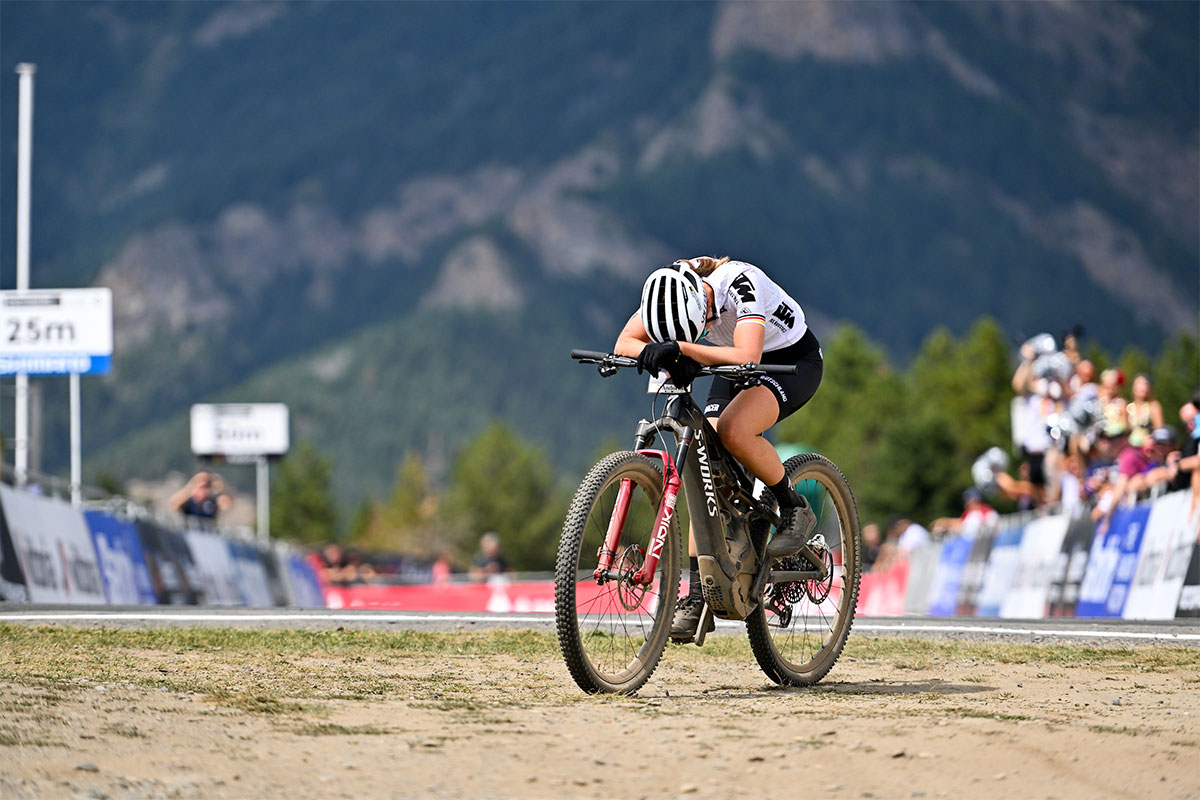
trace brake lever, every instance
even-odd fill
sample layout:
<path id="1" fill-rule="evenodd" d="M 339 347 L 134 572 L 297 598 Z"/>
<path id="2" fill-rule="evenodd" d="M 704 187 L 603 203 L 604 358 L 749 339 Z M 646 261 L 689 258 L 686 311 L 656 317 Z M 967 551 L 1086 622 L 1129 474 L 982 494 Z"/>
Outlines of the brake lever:
<path id="1" fill-rule="evenodd" d="M 603 377 L 607 378 L 616 375 L 620 368 L 606 361 L 597 362 L 597 372 Z"/>

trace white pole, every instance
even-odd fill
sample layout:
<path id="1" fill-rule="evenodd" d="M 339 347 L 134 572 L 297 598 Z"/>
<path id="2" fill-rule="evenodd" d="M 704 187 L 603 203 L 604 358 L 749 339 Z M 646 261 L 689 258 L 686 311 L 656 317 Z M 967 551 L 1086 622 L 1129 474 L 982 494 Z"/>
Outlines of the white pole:
<path id="1" fill-rule="evenodd" d="M 258 538 L 260 542 L 266 544 L 270 539 L 269 526 L 269 470 L 267 457 L 259 455 L 256 459 L 257 521 Z"/>
<path id="2" fill-rule="evenodd" d="M 29 290 L 30 199 L 32 142 L 33 89 L 33 76 L 36 71 L 36 64 L 22 63 L 15 68 L 19 78 L 17 225 L 17 262 L 16 289 L 20 291 Z M 18 373 L 16 377 L 15 400 L 14 462 L 16 482 L 19 487 L 26 484 L 28 473 L 28 375 Z"/>
<path id="3" fill-rule="evenodd" d="M 80 408 L 80 377 L 78 373 L 71 373 L 69 377 L 70 411 L 70 491 L 72 505 L 78 508 L 81 504 L 81 441 Z"/>

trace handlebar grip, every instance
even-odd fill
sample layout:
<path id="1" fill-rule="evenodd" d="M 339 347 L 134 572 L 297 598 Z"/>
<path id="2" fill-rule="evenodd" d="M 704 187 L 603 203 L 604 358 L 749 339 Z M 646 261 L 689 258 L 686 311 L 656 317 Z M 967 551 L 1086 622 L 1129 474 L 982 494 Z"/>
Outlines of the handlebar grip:
<path id="1" fill-rule="evenodd" d="M 588 359 L 593 360 L 601 360 L 608 357 L 611 354 L 598 351 L 593 351 L 578 349 L 572 349 L 570 354 L 571 358 L 578 360 Z"/>
<path id="2" fill-rule="evenodd" d="M 774 365 L 764 364 L 759 367 L 765 374 L 796 375 L 798 370 L 798 365 Z"/>

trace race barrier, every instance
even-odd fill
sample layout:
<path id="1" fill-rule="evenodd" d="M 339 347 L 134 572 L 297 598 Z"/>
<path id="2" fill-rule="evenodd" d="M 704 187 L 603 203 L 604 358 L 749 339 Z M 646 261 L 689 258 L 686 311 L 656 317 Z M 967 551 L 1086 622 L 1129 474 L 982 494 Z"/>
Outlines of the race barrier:
<path id="1" fill-rule="evenodd" d="M 466 612 L 553 613 L 554 581 L 496 579 L 481 583 L 434 583 L 325 585 L 317 559 L 278 542 L 267 546 L 201 529 L 179 530 L 148 518 L 133 519 L 105 510 L 80 510 L 63 501 L 0 486 L 0 601 L 113 605 L 180 604 L 317 607 Z M 1193 507 L 1191 492 L 1178 492 L 1118 510 L 1097 525 L 1085 515 L 1012 515 L 971 536 L 954 536 L 911 552 L 907 559 L 862 575 L 857 613 L 864 616 L 933 615 L 1035 619 L 1066 616 L 1144 620 L 1200 616 L 1200 507 Z"/>
<path id="2" fill-rule="evenodd" d="M 324 594 L 311 564 L 297 551 L 282 542 L 264 546 L 254 542 L 223 536 L 214 530 L 175 529 L 148 518 L 135 519 L 101 509 L 81 510 L 64 501 L 0 485 L 0 601 L 49 603 L 132 605 L 169 604 L 324 607 Z"/>
<path id="3" fill-rule="evenodd" d="M 1119 510 L 1098 525 L 1084 515 L 1011 515 L 972 536 L 956 536 L 920 548 L 901 561 L 862 575 L 857 613 L 864 616 L 901 616 L 905 614 L 1033 619 L 1055 616 L 1116 617 L 1151 620 L 1200 615 L 1200 509 L 1193 509 L 1190 492 L 1180 492 Z M 553 612 L 554 586 L 552 581 L 493 580 L 486 583 L 402 585 L 367 584 L 323 587 L 328 607 L 460 612 Z"/>

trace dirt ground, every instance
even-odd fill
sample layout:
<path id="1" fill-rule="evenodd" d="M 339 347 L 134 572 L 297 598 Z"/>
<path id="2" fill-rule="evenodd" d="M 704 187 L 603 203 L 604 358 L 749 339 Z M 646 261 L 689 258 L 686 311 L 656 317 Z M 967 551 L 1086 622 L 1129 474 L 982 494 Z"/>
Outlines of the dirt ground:
<path id="1" fill-rule="evenodd" d="M 766 679 L 740 641 L 708 656 L 693 647 L 672 647 L 647 687 L 636 697 L 588 697 L 579 692 L 546 640 L 522 652 L 373 652 L 371 648 L 247 653 L 234 647 L 100 648 L 90 640 L 43 651 L 0 637 L 0 798 L 526 798 L 593 797 L 1064 798 L 1123 797 L 1200 798 L 1200 676 L 1195 657 L 1175 658 L 1165 647 L 1109 658 L 1080 649 L 1014 659 L 1004 648 L 881 645 L 859 636 L 824 683 L 812 689 L 778 689 Z"/>

